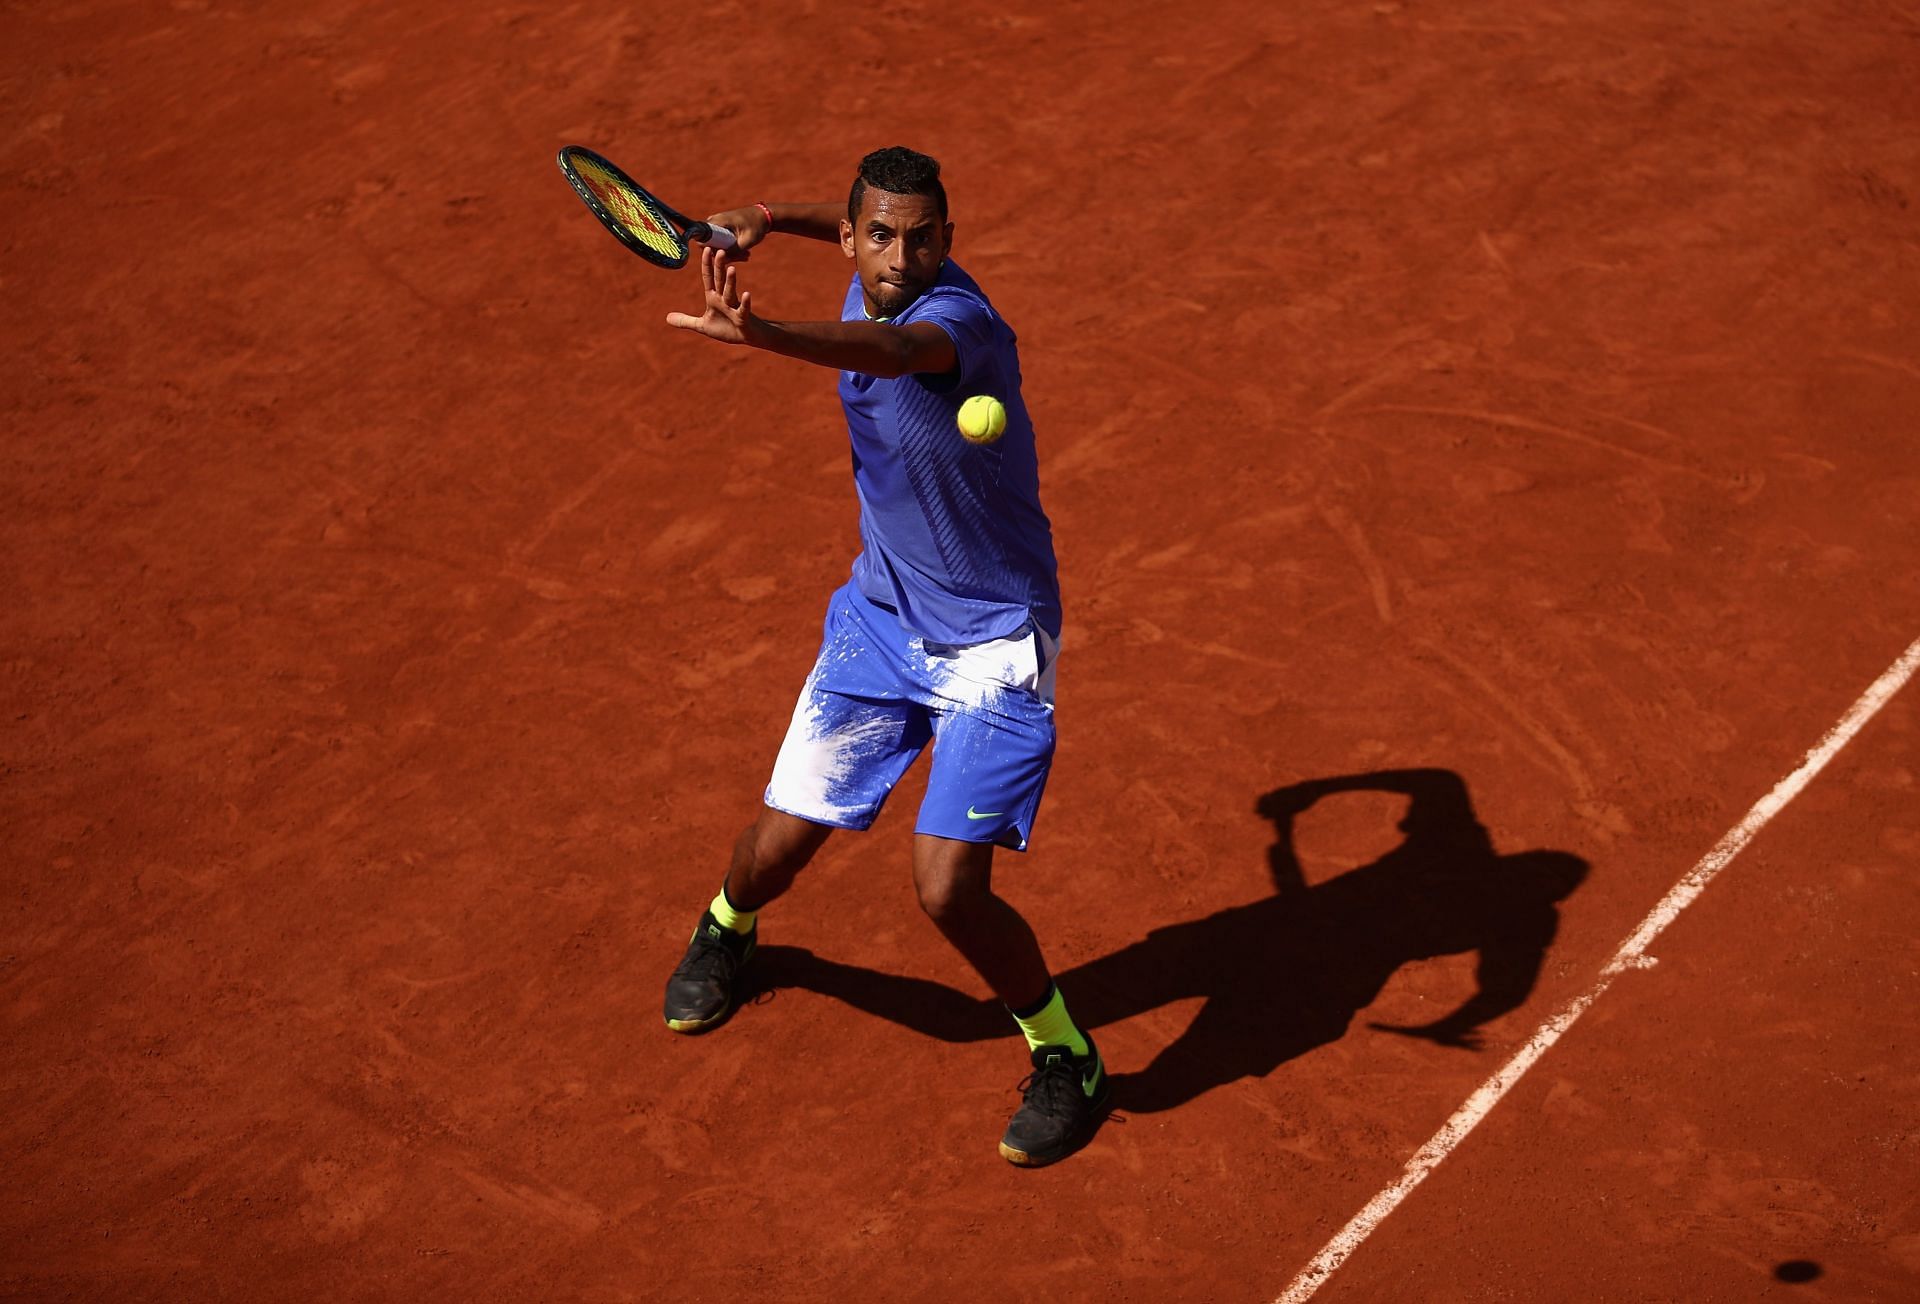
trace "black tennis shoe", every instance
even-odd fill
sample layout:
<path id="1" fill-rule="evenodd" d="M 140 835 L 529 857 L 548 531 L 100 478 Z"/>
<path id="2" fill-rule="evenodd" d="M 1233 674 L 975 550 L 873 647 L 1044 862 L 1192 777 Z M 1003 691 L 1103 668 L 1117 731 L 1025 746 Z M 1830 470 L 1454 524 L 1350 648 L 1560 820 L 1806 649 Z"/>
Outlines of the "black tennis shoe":
<path id="1" fill-rule="evenodd" d="M 999 1147 L 1000 1155 L 1017 1166 L 1043 1166 L 1068 1155 L 1090 1132 L 1105 1111 L 1109 1097 L 1109 1082 L 1097 1049 L 1089 1037 L 1089 1054 L 1075 1057 L 1067 1046 L 1049 1045 L 1036 1048 L 1031 1053 L 1033 1072 L 1022 1082 L 1023 1104 L 1011 1119 Z"/>
<path id="2" fill-rule="evenodd" d="M 701 1033 L 723 1022 L 733 1007 L 736 975 L 756 951 L 757 928 L 742 936 L 721 925 L 709 911 L 702 914 L 684 957 L 666 984 L 664 1010 L 667 1027 L 681 1033 Z"/>

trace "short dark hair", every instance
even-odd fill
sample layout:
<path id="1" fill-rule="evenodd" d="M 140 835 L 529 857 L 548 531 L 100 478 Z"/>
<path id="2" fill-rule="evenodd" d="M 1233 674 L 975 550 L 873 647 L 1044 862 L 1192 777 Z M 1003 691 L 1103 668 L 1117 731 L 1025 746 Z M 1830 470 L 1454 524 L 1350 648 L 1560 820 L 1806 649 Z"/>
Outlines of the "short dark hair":
<path id="1" fill-rule="evenodd" d="M 940 164 L 933 158 L 902 146 L 893 146 L 871 152 L 862 159 L 848 201 L 849 222 L 857 225 L 865 191 L 870 186 L 895 194 L 916 194 L 930 197 L 935 201 L 941 222 L 947 219 L 947 202 L 945 190 L 939 178 Z"/>

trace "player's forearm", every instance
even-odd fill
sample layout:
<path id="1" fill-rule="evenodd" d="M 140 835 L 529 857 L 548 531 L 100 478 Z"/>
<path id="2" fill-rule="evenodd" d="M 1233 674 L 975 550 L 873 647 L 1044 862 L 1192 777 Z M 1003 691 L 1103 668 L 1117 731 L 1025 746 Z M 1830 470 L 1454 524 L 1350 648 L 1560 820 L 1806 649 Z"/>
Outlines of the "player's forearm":
<path id="1" fill-rule="evenodd" d="M 758 348 L 818 365 L 888 379 L 919 372 L 946 370 L 936 352 L 903 328 L 880 322 L 779 322 L 759 319 L 748 342 Z"/>
<path id="2" fill-rule="evenodd" d="M 838 243 L 840 238 L 840 220 L 846 216 L 845 203 L 770 203 L 766 206 L 772 217 L 772 232 L 834 243 Z"/>

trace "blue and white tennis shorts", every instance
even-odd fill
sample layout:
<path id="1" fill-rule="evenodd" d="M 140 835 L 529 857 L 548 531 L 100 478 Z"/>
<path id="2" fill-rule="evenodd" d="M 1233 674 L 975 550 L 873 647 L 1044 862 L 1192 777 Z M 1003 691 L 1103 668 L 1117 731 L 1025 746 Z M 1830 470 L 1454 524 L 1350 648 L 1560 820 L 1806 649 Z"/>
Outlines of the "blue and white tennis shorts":
<path id="1" fill-rule="evenodd" d="M 869 600 L 850 582 L 832 595 L 816 664 L 805 683 L 763 800 L 770 807 L 825 826 L 853 829 L 869 828 L 895 785 L 929 741 L 935 750 L 915 832 L 1025 850 L 1051 765 L 1055 745 L 1054 696 L 1057 644 L 1032 623 L 1008 637 L 963 647 L 936 643 L 906 632 L 892 611 Z"/>

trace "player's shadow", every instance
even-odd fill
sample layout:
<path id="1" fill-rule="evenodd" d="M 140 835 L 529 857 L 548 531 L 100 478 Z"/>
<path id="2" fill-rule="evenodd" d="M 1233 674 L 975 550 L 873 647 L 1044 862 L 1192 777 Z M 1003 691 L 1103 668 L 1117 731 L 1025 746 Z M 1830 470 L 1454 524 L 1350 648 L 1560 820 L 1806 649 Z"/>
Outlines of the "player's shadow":
<path id="1" fill-rule="evenodd" d="M 1478 952 L 1476 989 L 1454 1010 L 1420 1026 L 1371 1026 L 1464 1049 L 1479 1049 L 1479 1028 L 1526 1001 L 1557 931 L 1559 903 L 1581 885 L 1587 862 L 1569 853 L 1539 850 L 1499 855 L 1475 815 L 1463 780 L 1451 771 L 1420 768 L 1315 780 L 1282 787 L 1261 797 L 1256 808 L 1276 826 L 1268 857 L 1273 896 L 1154 930 L 1141 940 L 1057 976 L 1078 1021 L 1091 1030 L 1186 998 L 1205 998 L 1191 1024 L 1139 1072 L 1115 1076 L 1115 1107 L 1138 1114 L 1172 1108 L 1224 1083 L 1267 1074 L 1296 1056 L 1338 1039 L 1404 963 L 1445 955 Z M 1012 1031 L 1004 1007 L 931 981 L 885 974 L 790 947 L 765 946 L 756 965 L 758 987 L 810 989 L 939 1039 L 960 1042 L 1008 1036 Z M 1363 789 L 1408 796 L 1402 843 L 1372 862 L 1309 886 L 1295 856 L 1293 818 L 1324 796 Z"/>

